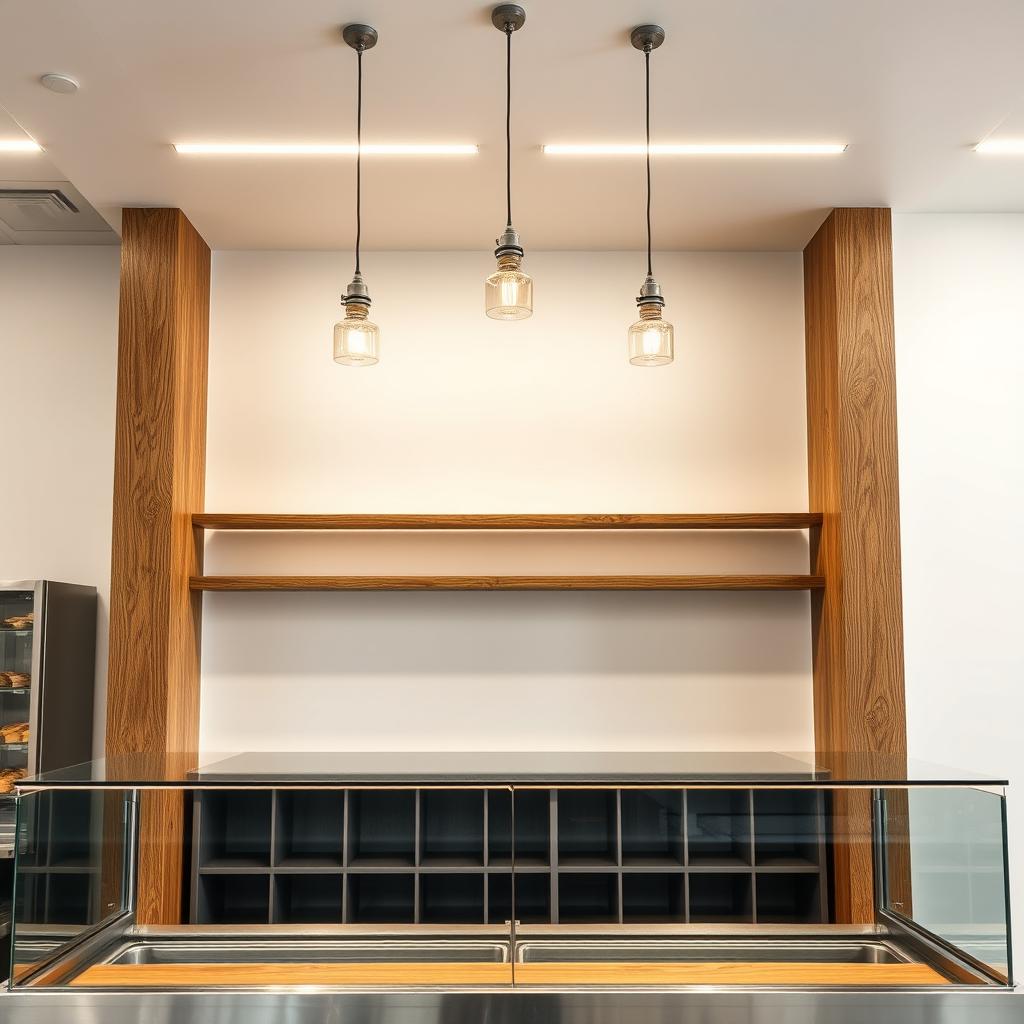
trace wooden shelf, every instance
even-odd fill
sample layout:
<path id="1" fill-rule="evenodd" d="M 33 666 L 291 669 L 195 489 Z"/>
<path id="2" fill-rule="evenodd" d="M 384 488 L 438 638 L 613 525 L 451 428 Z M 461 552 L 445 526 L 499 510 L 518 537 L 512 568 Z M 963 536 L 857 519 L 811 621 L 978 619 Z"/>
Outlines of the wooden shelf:
<path id="1" fill-rule="evenodd" d="M 415 590 L 685 590 L 750 591 L 813 590 L 824 588 L 824 577 L 812 575 L 594 575 L 572 576 L 195 576 L 190 578 L 190 588 L 195 591 L 268 591 Z"/>
<path id="2" fill-rule="evenodd" d="M 203 513 L 192 515 L 194 527 L 206 530 L 254 531 L 303 530 L 561 530 L 792 530 L 819 527 L 822 522 L 822 513 L 793 513 L 653 514 L 507 514 L 453 515 L 343 515 L 291 514 L 235 514 Z"/>

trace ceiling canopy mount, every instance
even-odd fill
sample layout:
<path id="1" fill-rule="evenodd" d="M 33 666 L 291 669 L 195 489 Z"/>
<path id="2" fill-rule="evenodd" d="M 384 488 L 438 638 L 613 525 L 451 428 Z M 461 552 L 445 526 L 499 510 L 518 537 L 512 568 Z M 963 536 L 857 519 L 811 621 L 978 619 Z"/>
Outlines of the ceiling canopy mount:
<path id="1" fill-rule="evenodd" d="M 342 37 L 346 44 L 357 51 L 365 51 L 373 48 L 378 40 L 378 33 L 372 26 L 356 23 L 343 26 L 342 31 Z"/>

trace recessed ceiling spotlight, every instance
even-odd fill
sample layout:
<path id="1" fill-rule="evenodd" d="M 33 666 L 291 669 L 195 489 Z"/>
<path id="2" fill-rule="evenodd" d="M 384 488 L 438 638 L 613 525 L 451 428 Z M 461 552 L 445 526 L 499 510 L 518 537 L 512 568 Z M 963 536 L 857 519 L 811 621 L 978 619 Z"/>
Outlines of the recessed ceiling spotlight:
<path id="1" fill-rule="evenodd" d="M 1001 139 L 997 140 L 987 140 L 978 144 L 975 148 L 975 152 L 985 155 L 1024 155 L 1024 139 Z"/>
<path id="2" fill-rule="evenodd" d="M 48 73 L 40 76 L 40 83 L 46 88 L 56 93 L 63 94 L 72 94 L 78 91 L 79 87 L 79 82 L 74 78 L 68 75 L 56 73 Z"/>
<path id="3" fill-rule="evenodd" d="M 691 144 L 651 144 L 650 151 L 651 155 L 668 156 L 799 156 L 838 155 L 847 151 L 847 144 L 836 143 L 808 144 L 801 143 L 793 144 L 740 143 L 736 144 L 695 143 Z M 647 148 L 642 144 L 602 144 L 549 144 L 542 146 L 546 155 L 570 156 L 641 156 L 646 154 Z"/>
<path id="4" fill-rule="evenodd" d="M 174 150 L 181 155 L 245 156 L 252 155 L 275 156 L 355 156 L 360 149 L 354 144 L 327 144 L 225 143 L 174 143 Z M 414 144 L 394 143 L 390 144 L 364 144 L 361 148 L 362 155 L 403 156 L 443 156 L 474 155 L 478 153 L 478 147 L 474 144 Z"/>
<path id="5" fill-rule="evenodd" d="M 0 139 L 0 152 L 11 153 L 37 153 L 42 151 L 42 147 L 33 140 L 23 139 L 6 140 Z"/>

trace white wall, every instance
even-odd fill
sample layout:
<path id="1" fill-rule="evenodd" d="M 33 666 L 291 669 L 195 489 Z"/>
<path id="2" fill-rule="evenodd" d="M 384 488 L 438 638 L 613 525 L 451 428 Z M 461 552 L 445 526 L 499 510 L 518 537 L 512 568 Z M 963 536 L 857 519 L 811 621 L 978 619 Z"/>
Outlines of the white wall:
<path id="1" fill-rule="evenodd" d="M 536 315 L 526 323 L 496 324 L 482 315 L 483 278 L 494 263 L 489 253 L 371 254 L 364 263 L 383 333 L 383 361 L 370 370 L 335 366 L 329 338 L 351 262 L 344 253 L 215 253 L 211 333 L 207 509 L 226 511 L 434 512 L 781 511 L 807 508 L 801 263 L 799 254 L 666 254 L 655 261 L 677 331 L 677 361 L 667 369 L 637 369 L 625 361 L 625 336 L 643 267 L 635 253 L 541 253 L 528 258 L 536 283 Z M 812 740 L 808 600 L 806 594 L 393 594 L 209 595 L 204 616 L 202 734 L 203 749 L 635 748 L 808 749 Z M 207 572 L 394 572 L 807 571 L 803 537 L 339 537 L 275 538 L 223 535 L 207 546 Z"/>
<path id="2" fill-rule="evenodd" d="M 1015 920 L 1024 926 L 1024 710 L 1024 606 L 1020 582 L 1024 553 L 1020 516 L 1024 490 L 1024 215 L 899 215 L 894 218 L 894 265 L 904 601 L 909 749 L 912 757 L 1009 776 L 1009 816 Z"/>
<path id="3" fill-rule="evenodd" d="M 0 381 L 4 488 L 0 500 L 0 579 L 48 578 L 97 586 L 100 600 L 97 657 L 96 747 L 102 744 L 106 668 L 116 375 L 119 248 L 108 246 L 39 247 L 0 246 Z"/>

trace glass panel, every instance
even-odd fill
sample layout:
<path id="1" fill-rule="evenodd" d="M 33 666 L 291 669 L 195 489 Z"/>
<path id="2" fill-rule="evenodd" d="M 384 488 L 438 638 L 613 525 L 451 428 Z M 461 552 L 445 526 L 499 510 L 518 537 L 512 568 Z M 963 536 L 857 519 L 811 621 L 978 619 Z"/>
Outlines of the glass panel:
<path id="1" fill-rule="evenodd" d="M 829 785 L 870 789 L 881 785 L 909 783 L 919 786 L 1006 785 L 1006 779 L 874 754 L 842 754 L 841 770 L 822 767 L 812 754 L 757 752 L 311 752 L 206 753 L 197 767 L 195 755 L 134 755 L 94 761 L 46 773 L 33 779 L 33 785 L 90 788 L 219 788 L 228 786 L 270 789 L 287 784 L 313 788 L 417 786 L 541 787 L 671 787 L 782 786 L 814 789 Z"/>
<path id="2" fill-rule="evenodd" d="M 12 920 L 12 981 L 17 984 L 80 934 L 126 910 L 125 876 L 130 804 L 128 791 L 53 791 L 20 794 L 16 802 L 15 887 Z"/>
<path id="3" fill-rule="evenodd" d="M 885 909 L 913 922 L 966 953 L 1006 980 L 1010 973 L 1007 876 L 1004 827 L 1004 795 L 976 788 L 886 790 L 884 808 L 887 839 Z"/>

